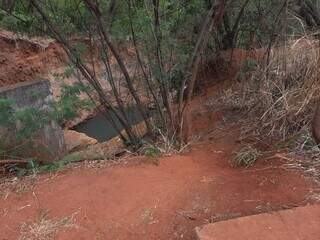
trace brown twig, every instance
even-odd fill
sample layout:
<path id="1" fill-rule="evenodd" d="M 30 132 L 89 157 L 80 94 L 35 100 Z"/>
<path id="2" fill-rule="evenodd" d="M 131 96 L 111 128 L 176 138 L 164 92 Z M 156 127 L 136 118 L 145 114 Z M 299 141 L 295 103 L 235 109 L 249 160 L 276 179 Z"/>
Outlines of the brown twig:
<path id="1" fill-rule="evenodd" d="M 4 160 L 0 160 L 0 165 L 15 164 L 20 164 L 18 163 L 22 164 L 26 164 L 30 161 L 29 160 L 25 160 L 11 159 L 8 159 Z"/>

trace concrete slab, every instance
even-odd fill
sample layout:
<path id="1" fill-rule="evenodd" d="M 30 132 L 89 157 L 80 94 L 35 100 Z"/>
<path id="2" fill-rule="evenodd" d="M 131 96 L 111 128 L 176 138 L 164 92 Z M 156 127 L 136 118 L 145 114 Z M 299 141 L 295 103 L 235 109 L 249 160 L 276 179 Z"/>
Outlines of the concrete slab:
<path id="1" fill-rule="evenodd" d="M 239 218 L 215 223 L 203 226 L 196 229 L 197 235 L 199 240 L 320 240 L 320 205 L 315 205 L 311 206 L 301 207 L 293 209 L 275 212 Z"/>

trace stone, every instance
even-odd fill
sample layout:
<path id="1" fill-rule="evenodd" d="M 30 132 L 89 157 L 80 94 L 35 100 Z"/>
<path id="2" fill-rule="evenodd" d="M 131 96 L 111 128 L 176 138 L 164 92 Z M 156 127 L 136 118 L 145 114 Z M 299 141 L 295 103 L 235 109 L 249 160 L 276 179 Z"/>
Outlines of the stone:
<path id="1" fill-rule="evenodd" d="M 77 132 L 73 130 L 64 130 L 64 135 L 66 146 L 67 151 L 70 152 L 74 152 L 86 149 L 89 146 L 97 144 L 98 142 L 97 140 L 86 135 L 87 134 Z"/>
<path id="2" fill-rule="evenodd" d="M 15 110 L 22 110 L 28 108 L 34 108 L 43 110 L 45 113 L 50 111 L 52 99 L 52 95 L 49 81 L 45 80 L 37 80 L 35 81 L 25 82 L 14 84 L 0 88 L 0 99 L 6 99 L 14 101 L 12 108 Z M 65 143 L 62 129 L 54 119 L 50 119 L 50 121 L 45 124 L 43 128 L 38 130 L 35 134 L 35 141 L 31 146 L 23 150 L 21 157 L 28 158 L 34 158 L 42 162 L 51 162 L 60 159 L 65 153 Z M 8 129 L 1 129 L 1 135 L 6 137 L 6 142 L 12 142 L 11 139 L 15 139 L 14 137 L 15 131 L 8 131 Z M 16 129 L 19 127 L 19 123 L 17 123 Z"/>
<path id="3" fill-rule="evenodd" d="M 197 236 L 199 240 L 316 240 L 320 239 L 320 230 L 319 226 L 320 222 L 320 205 L 300 207 L 292 209 L 244 217 L 218 222 L 206 225 L 205 226 L 196 228 Z"/>

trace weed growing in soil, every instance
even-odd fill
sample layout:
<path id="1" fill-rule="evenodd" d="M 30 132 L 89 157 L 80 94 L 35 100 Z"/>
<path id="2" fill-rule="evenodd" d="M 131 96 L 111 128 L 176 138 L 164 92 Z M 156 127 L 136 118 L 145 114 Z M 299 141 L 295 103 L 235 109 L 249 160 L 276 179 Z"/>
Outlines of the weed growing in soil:
<path id="1" fill-rule="evenodd" d="M 156 158 L 160 156 L 161 154 L 161 153 L 160 149 L 155 146 L 151 144 L 149 144 L 144 148 L 144 152 L 145 156 L 152 158 Z"/>
<path id="2" fill-rule="evenodd" d="M 166 155 L 177 154 L 182 152 L 190 145 L 188 144 L 181 146 L 178 142 L 176 138 L 175 134 L 169 136 L 161 131 L 160 129 L 157 129 L 158 133 L 158 138 L 151 144 L 152 143 L 147 143 L 143 146 L 141 150 L 142 154 L 148 157 L 152 158 L 156 158 L 161 156 L 162 155 Z"/>

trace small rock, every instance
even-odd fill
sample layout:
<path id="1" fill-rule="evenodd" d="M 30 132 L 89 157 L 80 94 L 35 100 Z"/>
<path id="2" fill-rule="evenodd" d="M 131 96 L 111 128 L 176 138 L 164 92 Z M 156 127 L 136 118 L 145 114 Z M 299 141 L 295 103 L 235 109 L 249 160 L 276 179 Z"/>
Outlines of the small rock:
<path id="1" fill-rule="evenodd" d="M 77 132 L 73 130 L 64 130 L 64 135 L 66 146 L 68 152 L 73 152 L 85 149 L 86 148 L 89 146 L 97 144 L 98 142 L 97 140 L 86 135 L 87 134 Z"/>

